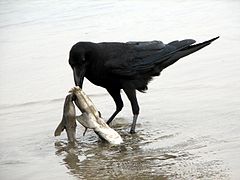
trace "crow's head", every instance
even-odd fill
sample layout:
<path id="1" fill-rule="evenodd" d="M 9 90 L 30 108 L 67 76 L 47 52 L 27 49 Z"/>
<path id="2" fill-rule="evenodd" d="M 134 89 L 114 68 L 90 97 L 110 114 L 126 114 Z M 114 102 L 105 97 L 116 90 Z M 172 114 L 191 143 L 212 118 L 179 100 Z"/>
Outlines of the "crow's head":
<path id="1" fill-rule="evenodd" d="M 82 42 L 75 44 L 70 51 L 69 58 L 69 63 L 73 71 L 73 73 L 75 85 L 80 87 L 81 89 L 82 87 L 83 81 L 87 68 L 89 64 L 90 63 L 89 58 L 91 51 L 91 50 L 89 47 L 88 42 Z"/>

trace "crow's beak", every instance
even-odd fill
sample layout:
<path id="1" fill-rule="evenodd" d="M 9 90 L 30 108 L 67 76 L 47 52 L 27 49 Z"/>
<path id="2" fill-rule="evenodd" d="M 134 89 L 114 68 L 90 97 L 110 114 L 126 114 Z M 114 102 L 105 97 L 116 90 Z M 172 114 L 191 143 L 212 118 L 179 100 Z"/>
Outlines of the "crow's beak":
<path id="1" fill-rule="evenodd" d="M 85 74 L 85 70 L 86 72 L 85 67 L 85 66 L 80 67 L 82 68 L 74 67 L 73 69 L 73 73 L 74 77 L 75 85 L 80 87 L 81 89 L 82 87 L 83 81 Z"/>

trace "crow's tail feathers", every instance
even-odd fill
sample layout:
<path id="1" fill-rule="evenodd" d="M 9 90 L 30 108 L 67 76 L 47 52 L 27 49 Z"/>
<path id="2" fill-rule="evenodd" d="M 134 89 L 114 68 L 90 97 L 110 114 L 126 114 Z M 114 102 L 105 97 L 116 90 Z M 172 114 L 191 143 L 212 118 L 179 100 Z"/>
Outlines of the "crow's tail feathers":
<path id="1" fill-rule="evenodd" d="M 197 44 L 193 45 L 191 45 L 185 48 L 180 50 L 173 54 L 174 55 L 170 57 L 170 58 L 163 62 L 161 64 L 162 69 L 163 69 L 171 65 L 177 61 L 181 58 L 186 56 L 199 50 L 210 44 L 214 41 L 219 38 L 219 37 L 220 36 L 216 37 L 207 41 Z"/>

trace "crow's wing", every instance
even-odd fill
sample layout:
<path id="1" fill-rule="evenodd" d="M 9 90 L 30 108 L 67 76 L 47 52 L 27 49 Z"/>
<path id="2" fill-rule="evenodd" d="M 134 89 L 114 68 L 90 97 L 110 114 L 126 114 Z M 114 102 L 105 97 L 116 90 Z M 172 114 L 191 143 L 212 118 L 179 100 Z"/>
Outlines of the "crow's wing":
<path id="1" fill-rule="evenodd" d="M 161 69 L 161 64 L 176 54 L 176 52 L 180 51 L 188 47 L 196 41 L 191 39 L 185 39 L 187 40 L 178 41 L 174 41 L 168 44 L 164 44 L 160 41 L 138 42 L 127 42 L 125 45 L 129 47 L 117 57 L 106 62 L 105 66 L 108 70 L 114 74 L 122 76 L 134 76 L 134 75 L 147 73 L 153 70 L 153 68 L 157 66 Z"/>
<path id="2" fill-rule="evenodd" d="M 153 50 L 151 51 L 155 50 L 159 50 L 165 47 L 165 44 L 160 41 L 130 41 L 125 44 L 128 44 L 133 45 L 137 50 L 141 51 L 142 50 L 144 51 L 151 50 L 149 51 Z"/>

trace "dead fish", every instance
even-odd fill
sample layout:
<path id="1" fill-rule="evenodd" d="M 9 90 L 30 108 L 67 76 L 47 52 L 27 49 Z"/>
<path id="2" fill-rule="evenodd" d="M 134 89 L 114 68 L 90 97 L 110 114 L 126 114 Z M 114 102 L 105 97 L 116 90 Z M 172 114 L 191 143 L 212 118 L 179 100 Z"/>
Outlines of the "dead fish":
<path id="1" fill-rule="evenodd" d="M 80 87 L 76 86 L 69 91 L 74 94 L 75 98 L 74 99 L 75 103 L 82 113 L 82 115 L 76 117 L 77 121 L 86 128 L 88 128 L 93 129 L 96 134 L 103 140 L 107 141 L 111 144 L 119 144 L 123 142 L 123 141 L 120 135 L 113 129 L 108 126 L 100 115 L 100 114 L 88 96 L 84 93 Z"/>
<path id="2" fill-rule="evenodd" d="M 64 129 L 66 130 L 68 139 L 70 142 L 74 142 L 76 140 L 75 135 L 76 137 L 76 114 L 75 107 L 73 101 L 73 96 L 72 94 L 68 94 L 65 99 L 63 111 L 63 115 L 62 120 L 55 131 L 54 135 L 57 136 L 59 136 Z"/>

